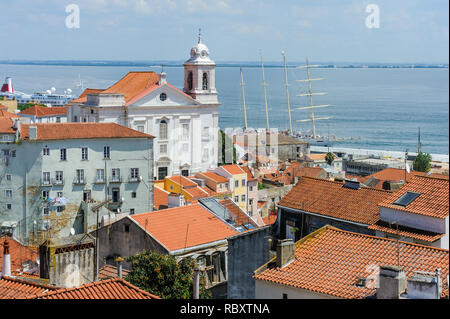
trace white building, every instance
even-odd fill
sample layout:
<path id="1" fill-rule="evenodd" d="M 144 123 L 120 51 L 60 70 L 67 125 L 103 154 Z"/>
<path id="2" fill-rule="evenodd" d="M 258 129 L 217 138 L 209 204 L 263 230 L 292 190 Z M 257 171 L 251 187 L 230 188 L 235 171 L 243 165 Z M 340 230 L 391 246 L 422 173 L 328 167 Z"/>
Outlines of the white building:
<path id="1" fill-rule="evenodd" d="M 216 168 L 218 160 L 218 109 L 219 105 L 217 91 L 215 87 L 215 63 L 209 58 L 209 50 L 199 37 L 198 42 L 191 50 L 190 57 L 184 64 L 184 87 L 182 91 L 169 84 L 165 72 L 158 75 L 153 72 L 130 72 L 118 82 L 105 90 L 88 89 L 77 99 L 68 104 L 67 118 L 69 122 L 85 121 L 90 122 L 114 122 L 155 136 L 154 145 L 154 157 L 155 161 L 154 176 L 160 180 L 167 176 L 180 174 L 186 176 Z"/>

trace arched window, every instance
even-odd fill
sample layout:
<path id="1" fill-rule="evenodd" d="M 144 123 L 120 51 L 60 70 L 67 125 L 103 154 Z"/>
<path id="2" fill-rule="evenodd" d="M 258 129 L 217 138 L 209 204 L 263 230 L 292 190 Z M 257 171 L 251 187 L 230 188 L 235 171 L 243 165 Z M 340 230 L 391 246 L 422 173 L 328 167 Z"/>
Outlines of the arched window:
<path id="1" fill-rule="evenodd" d="M 188 90 L 192 90 L 193 86 L 193 75 L 191 71 L 188 73 L 187 82 L 188 86 Z"/>
<path id="2" fill-rule="evenodd" d="M 209 89 L 208 88 L 208 77 L 207 73 L 203 73 L 202 85 L 202 89 L 205 90 Z"/>
<path id="3" fill-rule="evenodd" d="M 160 123 L 159 128 L 159 138 L 162 139 L 167 139 L 168 137 L 168 126 L 166 121 L 164 120 L 163 119 Z"/>

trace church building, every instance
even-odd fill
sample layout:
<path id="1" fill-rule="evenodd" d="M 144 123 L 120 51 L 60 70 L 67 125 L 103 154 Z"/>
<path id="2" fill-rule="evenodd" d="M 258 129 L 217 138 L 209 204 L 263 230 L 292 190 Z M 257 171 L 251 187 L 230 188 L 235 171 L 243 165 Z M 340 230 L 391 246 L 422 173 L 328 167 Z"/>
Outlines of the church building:
<path id="1" fill-rule="evenodd" d="M 199 35 L 198 42 L 190 51 L 190 57 L 184 64 L 184 87 L 182 91 L 168 83 L 164 72 L 157 74 L 153 72 L 130 72 L 117 82 L 106 89 L 87 89 L 76 99 L 71 101 L 67 106 L 67 122 L 114 122 L 154 136 L 154 177 L 159 180 L 171 175 L 182 175 L 186 176 L 216 168 L 218 160 L 218 109 L 220 105 L 215 84 L 215 62 L 209 57 L 209 50 Z"/>

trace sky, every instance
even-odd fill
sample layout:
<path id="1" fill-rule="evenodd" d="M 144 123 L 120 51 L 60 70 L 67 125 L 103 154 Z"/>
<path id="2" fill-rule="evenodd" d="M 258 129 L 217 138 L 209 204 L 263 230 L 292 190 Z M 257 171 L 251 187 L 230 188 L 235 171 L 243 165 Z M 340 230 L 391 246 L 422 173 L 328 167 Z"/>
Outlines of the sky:
<path id="1" fill-rule="evenodd" d="M 448 63 L 449 49 L 449 4 L 447 0 L 376 0 L 364 1 L 342 0 L 93 0 L 0 0 L 0 60 L 14 59 L 43 60 L 146 60 L 184 60 L 188 58 L 190 49 L 197 41 L 198 29 L 201 28 L 203 41 L 210 49 L 211 58 L 217 61 L 258 61 L 260 51 L 266 61 L 281 61 L 281 51 L 285 51 L 289 61 L 303 61 L 306 56 L 313 61 L 343 62 L 420 63 Z M 79 28 L 68 28 L 65 20 L 76 21 L 71 18 L 72 11 L 66 12 L 66 7 L 73 4 L 79 7 Z M 365 11 L 372 4 L 379 9 L 379 27 L 374 27 L 375 11 Z"/>

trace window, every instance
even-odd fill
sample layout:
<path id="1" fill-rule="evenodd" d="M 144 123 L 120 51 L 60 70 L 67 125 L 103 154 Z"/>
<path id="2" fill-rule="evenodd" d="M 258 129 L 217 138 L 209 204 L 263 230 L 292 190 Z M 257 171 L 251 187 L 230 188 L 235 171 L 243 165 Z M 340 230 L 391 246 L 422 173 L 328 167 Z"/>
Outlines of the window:
<path id="1" fill-rule="evenodd" d="M 63 197 L 63 192 L 57 192 L 57 198 L 59 198 Z"/>
<path id="2" fill-rule="evenodd" d="M 57 184 L 61 184 L 63 181 L 63 171 L 56 171 L 55 174 L 55 183 Z"/>
<path id="3" fill-rule="evenodd" d="M 16 157 L 16 150 L 11 150 L 11 157 Z"/>
<path id="4" fill-rule="evenodd" d="M 105 177 L 105 173 L 104 169 L 97 169 L 96 172 L 96 181 L 99 182 L 104 182 Z"/>
<path id="5" fill-rule="evenodd" d="M 120 169 L 116 168 L 113 168 L 112 171 L 112 175 L 111 180 L 114 181 L 120 181 Z"/>
<path id="6" fill-rule="evenodd" d="M 188 140 L 189 138 L 189 124 L 182 124 L 183 135 L 182 138 L 184 140 Z"/>
<path id="7" fill-rule="evenodd" d="M 249 205 L 252 205 L 253 203 L 253 199 L 249 199 Z"/>
<path id="8" fill-rule="evenodd" d="M 63 212 L 65 210 L 65 206 L 57 206 L 57 210 L 56 208 L 57 212 Z"/>
<path id="9" fill-rule="evenodd" d="M 165 93 L 161 93 L 159 96 L 160 101 L 164 101 L 167 100 L 167 94 Z"/>
<path id="10" fill-rule="evenodd" d="M 246 182 L 244 178 L 241 182 L 241 186 L 245 186 L 246 184 Z"/>
<path id="11" fill-rule="evenodd" d="M 188 86 L 188 90 L 192 90 L 193 86 L 193 73 L 191 71 L 188 73 L 187 82 Z"/>
<path id="12" fill-rule="evenodd" d="M 288 294 L 284 293 L 282 295 L 282 299 L 288 299 Z"/>
<path id="13" fill-rule="evenodd" d="M 235 202 L 238 203 L 239 201 L 239 196 L 235 196 Z"/>
<path id="14" fill-rule="evenodd" d="M 130 225 L 126 224 L 124 226 L 124 232 L 129 232 L 129 226 Z"/>
<path id="15" fill-rule="evenodd" d="M 132 192 L 131 195 L 132 198 L 136 198 L 137 197 L 137 193 L 136 192 Z"/>
<path id="16" fill-rule="evenodd" d="M 42 191 L 42 198 L 43 200 L 47 200 L 49 197 L 49 191 Z"/>
<path id="17" fill-rule="evenodd" d="M 402 206 L 406 207 L 407 206 L 411 203 L 418 197 L 422 194 L 420 193 L 412 192 L 408 191 L 393 203 L 393 204 Z"/>
<path id="18" fill-rule="evenodd" d="M 185 153 L 189 152 L 189 144 L 187 143 L 183 143 L 182 146 L 183 153 Z"/>
<path id="19" fill-rule="evenodd" d="M 241 201 L 244 202 L 245 202 L 246 198 L 246 195 L 241 195 Z"/>
<path id="20" fill-rule="evenodd" d="M 9 174 L 6 175 L 6 180 L 9 181 L 13 180 L 12 179 L 12 176 Z"/>
<path id="21" fill-rule="evenodd" d="M 12 204 L 8 204 L 10 203 L 6 204 L 6 208 L 9 210 L 13 209 L 12 208 Z"/>
<path id="22" fill-rule="evenodd" d="M 161 144 L 160 147 L 160 154 L 167 154 L 167 144 Z"/>
<path id="23" fill-rule="evenodd" d="M 202 89 L 204 90 L 208 90 L 208 77 L 207 73 L 203 73 L 202 82 Z"/>
<path id="24" fill-rule="evenodd" d="M 159 138 L 163 140 L 166 140 L 168 137 L 168 126 L 166 121 L 164 120 L 163 119 L 160 123 L 159 128 Z"/>
<path id="25" fill-rule="evenodd" d="M 74 122 L 78 122 L 78 117 L 76 116 L 74 116 Z"/>
<path id="26" fill-rule="evenodd" d="M 50 183 L 50 172 L 43 172 L 43 185 L 49 185 Z"/>
<path id="27" fill-rule="evenodd" d="M 67 152 L 65 148 L 61 148 L 60 151 L 60 160 L 63 161 L 67 160 Z"/>
<path id="28" fill-rule="evenodd" d="M 204 127 L 203 129 L 202 136 L 205 137 L 209 137 L 209 127 Z"/>
<path id="29" fill-rule="evenodd" d="M 84 160 L 88 160 L 88 149 L 87 147 L 83 147 L 82 150 L 82 154 L 81 159 Z"/>
<path id="30" fill-rule="evenodd" d="M 130 213 L 131 215 L 135 213 L 135 209 L 134 208 L 130 208 Z"/>
<path id="31" fill-rule="evenodd" d="M 239 187 L 239 182 L 237 179 L 235 182 L 235 187 Z"/>
<path id="32" fill-rule="evenodd" d="M 85 202 L 89 202 L 91 199 L 91 190 L 84 190 L 83 193 L 83 201 Z"/>
<path id="33" fill-rule="evenodd" d="M 144 132 L 144 125 L 138 125 L 137 127 L 137 131 L 142 132 Z"/>
<path id="34" fill-rule="evenodd" d="M 110 159 L 110 147 L 108 146 L 104 146 L 104 159 Z"/>
<path id="35" fill-rule="evenodd" d="M 130 170 L 130 174 L 131 180 L 136 181 L 139 179 L 139 169 L 137 168 L 131 168 Z"/>
<path id="36" fill-rule="evenodd" d="M 61 118 L 60 117 L 56 117 L 56 123 L 60 123 L 61 122 Z"/>
<path id="37" fill-rule="evenodd" d="M 76 172 L 76 182 L 80 183 L 84 182 L 84 169 L 77 169 Z"/>
<path id="38" fill-rule="evenodd" d="M 189 176 L 189 170 L 182 170 L 181 173 L 181 175 L 186 177 Z"/>
<path id="39" fill-rule="evenodd" d="M 5 190 L 5 196 L 11 198 L 12 196 L 12 190 Z"/>
<path id="40" fill-rule="evenodd" d="M 252 192 L 253 190 L 253 186 L 249 186 L 249 191 Z"/>

